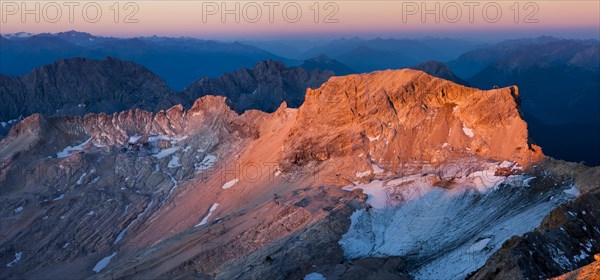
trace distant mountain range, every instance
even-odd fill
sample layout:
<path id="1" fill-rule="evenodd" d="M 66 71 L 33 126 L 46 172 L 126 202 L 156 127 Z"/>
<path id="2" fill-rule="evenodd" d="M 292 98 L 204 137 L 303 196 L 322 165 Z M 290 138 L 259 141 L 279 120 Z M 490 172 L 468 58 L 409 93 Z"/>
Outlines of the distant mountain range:
<path id="1" fill-rule="evenodd" d="M 172 89 L 179 90 L 183 88 L 199 77 L 208 76 L 215 76 L 244 67 L 250 67 L 259 60 L 272 59 L 286 60 L 273 54 L 256 47 L 235 42 L 231 43 L 202 40 L 190 38 L 141 37 L 127 39 L 95 36 L 87 33 L 72 31 L 53 34 L 44 33 L 35 35 L 25 34 L 4 35 L 0 39 L 0 72 L 6 75 L 15 76 L 22 75 L 39 66 L 52 63 L 60 59 L 76 57 L 83 57 L 101 59 L 107 56 L 112 56 L 120 59 L 133 61 L 143 65 L 163 78 Z"/>
<path id="2" fill-rule="evenodd" d="M 338 62 L 322 55 L 321 57 L 305 61 L 306 65 L 310 65 L 310 71 L 300 67 L 286 67 L 281 61 L 267 60 L 258 62 L 250 69 L 242 68 L 215 78 L 202 78 L 192 83 L 181 92 L 172 91 L 161 78 L 143 66 L 132 62 L 123 61 L 113 57 L 97 60 L 85 58 L 63 59 L 51 64 L 40 66 L 29 73 L 19 77 L 9 77 L 0 74 L 0 119 L 3 123 L 0 134 L 6 134 L 14 121 L 7 121 L 26 117 L 35 113 L 41 113 L 47 115 L 81 115 L 89 113 L 112 113 L 134 108 L 138 108 L 154 112 L 179 104 L 189 108 L 197 98 L 207 95 L 227 96 L 230 107 L 239 113 L 252 109 L 273 112 L 285 101 L 289 107 L 297 107 L 303 104 L 306 88 L 316 88 L 336 73 L 330 69 L 350 71 Z"/>
<path id="3" fill-rule="evenodd" d="M 465 52 L 481 46 L 479 42 L 464 40 L 430 38 L 416 39 L 385 39 L 379 38 L 367 40 L 356 38 L 334 40 L 328 43 L 317 43 L 310 41 L 298 41 L 250 42 L 246 43 L 203 40 L 191 38 L 147 37 L 121 38 L 95 36 L 85 32 L 69 31 L 52 34 L 48 33 L 36 34 L 25 33 L 5 34 L 0 39 L 0 59 L 4 62 L 0 66 L 0 73 L 11 76 L 23 75 L 35 68 L 64 58 L 81 57 L 100 59 L 109 56 L 132 61 L 143 65 L 163 78 L 172 89 L 181 90 L 199 77 L 213 77 L 245 67 L 250 67 L 259 61 L 269 59 L 280 60 L 289 65 L 299 65 L 305 60 L 324 55 L 337 60 L 347 68 L 339 73 L 369 72 L 376 70 L 404 68 L 430 60 L 447 61 L 455 58 Z"/>
<path id="4" fill-rule="evenodd" d="M 321 54 L 325 54 L 340 61 L 342 63 L 359 72 L 368 72 L 376 70 L 395 69 L 408 67 L 420 63 L 432 60 L 443 61 L 447 61 L 456 58 L 461 54 L 481 46 L 481 43 L 472 41 L 441 38 L 407 39 L 387 39 L 379 38 L 368 40 L 357 38 L 341 39 L 334 40 L 327 44 L 322 46 L 318 46 L 304 52 L 301 56 L 303 58 L 308 58 L 317 56 Z"/>
<path id="5" fill-rule="evenodd" d="M 455 60 L 449 62 L 448 66 L 461 77 L 467 77 L 466 81 L 472 86 L 485 89 L 515 85 L 519 86 L 524 117 L 529 124 L 532 137 L 535 142 L 543 147 L 547 154 L 571 161 L 584 161 L 589 164 L 596 165 L 600 164 L 600 126 L 600 42 L 596 40 L 571 40 L 548 37 L 532 38 L 506 41 L 495 45 L 465 53 Z"/>

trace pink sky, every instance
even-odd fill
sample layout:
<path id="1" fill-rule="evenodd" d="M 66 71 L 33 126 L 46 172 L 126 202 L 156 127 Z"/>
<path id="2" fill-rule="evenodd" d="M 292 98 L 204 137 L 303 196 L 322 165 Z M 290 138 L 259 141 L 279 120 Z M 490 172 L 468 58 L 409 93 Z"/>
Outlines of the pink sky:
<path id="1" fill-rule="evenodd" d="M 395 34 L 412 35 L 477 34 L 491 36 L 495 34 L 552 34 L 594 37 L 600 36 L 600 1 L 519 1 L 517 7 L 513 1 L 360 1 L 355 0 L 320 2 L 318 7 L 314 5 L 315 1 L 279 1 L 277 6 L 269 5 L 270 1 L 133 1 L 134 5 L 127 6 L 121 1 L 118 10 L 113 1 L 97 1 L 87 5 L 85 14 L 83 7 L 88 1 L 72 7 L 72 23 L 69 17 L 70 8 L 61 1 L 3 1 L 1 6 L 2 20 L 0 32 L 4 34 L 22 31 L 34 33 L 75 30 L 88 32 L 99 35 L 122 36 L 154 35 L 203 37 L 210 38 L 229 38 L 316 36 L 391 35 Z M 35 3 L 39 3 L 39 9 L 29 14 L 23 14 L 23 8 L 35 10 Z M 232 14 L 222 15 L 223 8 L 234 10 Z M 126 16 L 134 12 L 129 23 L 125 22 Z M 429 14 L 423 14 L 423 9 L 432 10 Z M 101 10 L 101 16 L 97 17 L 97 10 Z M 262 17 L 256 17 L 259 9 Z M 240 22 L 235 21 L 236 13 Z M 498 18 L 497 10 L 502 14 Z M 299 9 L 301 16 L 296 16 Z M 59 8 L 61 15 L 56 14 Z M 36 13 L 39 19 L 36 23 Z"/>

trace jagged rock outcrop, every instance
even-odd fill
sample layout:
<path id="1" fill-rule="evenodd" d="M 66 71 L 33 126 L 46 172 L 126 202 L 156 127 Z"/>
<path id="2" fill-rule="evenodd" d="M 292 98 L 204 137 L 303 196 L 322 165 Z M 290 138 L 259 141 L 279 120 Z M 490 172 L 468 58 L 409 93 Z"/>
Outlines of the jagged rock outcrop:
<path id="1" fill-rule="evenodd" d="M 311 71 L 298 67 L 287 68 L 280 61 L 267 60 L 259 62 L 251 69 L 243 69 L 230 73 L 225 74 L 217 78 L 203 78 L 195 82 L 186 88 L 183 93 L 191 100 L 207 95 L 217 95 L 227 97 L 234 110 L 238 112 L 243 112 L 250 109 L 255 109 L 267 112 L 274 112 L 284 100 L 289 107 L 297 107 L 301 105 L 307 88 L 317 88 L 330 77 L 334 75 L 333 71 L 316 69 Z"/>
<path id="2" fill-rule="evenodd" d="M 82 114 L 90 112 L 101 112 L 112 113 L 131 108 L 139 108 L 153 111 L 164 99 L 177 99 L 162 80 L 143 66 L 109 57 L 103 60 L 96 60 L 81 58 L 77 58 L 61 60 L 49 65 L 42 66 L 23 76 L 15 78 L 4 76 L 0 76 L 2 82 L 0 119 L 4 121 L 39 113 L 48 115 L 63 114 Z"/>

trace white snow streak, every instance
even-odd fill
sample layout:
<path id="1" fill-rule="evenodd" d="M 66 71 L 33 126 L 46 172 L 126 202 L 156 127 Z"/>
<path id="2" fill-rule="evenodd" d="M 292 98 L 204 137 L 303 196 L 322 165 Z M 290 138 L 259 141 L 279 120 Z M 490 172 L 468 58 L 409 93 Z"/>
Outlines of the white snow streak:
<path id="1" fill-rule="evenodd" d="M 209 222 L 208 221 L 208 220 L 212 214 L 217 208 L 219 204 L 217 203 L 215 203 L 210 207 L 209 212 L 202 220 L 199 224 L 195 225 L 195 227 L 198 227 L 203 225 Z"/>
<path id="2" fill-rule="evenodd" d="M 112 254 L 104 258 L 98 262 L 92 270 L 97 273 L 104 269 L 110 263 L 111 259 L 117 255 L 117 252 L 113 252 Z"/>
<path id="3" fill-rule="evenodd" d="M 474 137 L 474 133 L 472 129 L 468 128 L 464 123 L 462 129 L 465 134 L 469 137 L 471 138 Z"/>
<path id="4" fill-rule="evenodd" d="M 89 139 L 80 144 L 76 146 L 68 146 L 61 151 L 56 154 L 57 158 L 64 158 L 68 157 L 75 151 L 81 151 L 83 150 L 85 145 L 90 142 L 92 138 L 89 138 Z"/>
<path id="5" fill-rule="evenodd" d="M 22 252 L 16 252 L 15 255 L 15 259 L 6 265 L 8 267 L 12 267 L 17 264 L 21 260 L 22 256 Z"/>
<path id="6" fill-rule="evenodd" d="M 235 185 L 238 181 L 238 179 L 234 179 L 232 180 L 231 180 L 225 183 L 222 187 L 222 189 L 227 189 Z"/>

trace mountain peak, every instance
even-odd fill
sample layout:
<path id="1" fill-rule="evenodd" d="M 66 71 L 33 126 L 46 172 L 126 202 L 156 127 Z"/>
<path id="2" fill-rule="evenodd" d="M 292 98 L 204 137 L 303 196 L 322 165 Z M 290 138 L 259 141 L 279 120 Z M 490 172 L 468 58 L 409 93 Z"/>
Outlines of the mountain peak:
<path id="1" fill-rule="evenodd" d="M 422 71 L 436 77 L 452 81 L 458 84 L 465 85 L 469 85 L 466 81 L 455 75 L 449 67 L 445 64 L 441 62 L 437 61 L 428 61 L 410 67 L 413 69 Z"/>
<path id="2" fill-rule="evenodd" d="M 131 108 L 144 108 L 150 110 L 155 110 L 156 103 L 163 99 L 168 99 L 171 92 L 163 80 L 143 66 L 127 61 L 122 61 L 113 57 L 107 57 L 102 60 L 98 60 L 80 57 L 63 59 L 50 64 L 39 67 L 20 77 L 3 77 L 3 93 L 10 97 L 1 107 L 0 114 L 0 120 L 6 120 L 13 119 L 21 115 L 26 116 L 35 113 L 41 113 L 51 115 L 71 114 L 79 115 L 91 112 L 105 112 L 110 113 Z"/>
<path id="3" fill-rule="evenodd" d="M 282 61 L 270 59 L 260 61 L 254 65 L 253 69 L 256 70 L 261 71 L 265 70 L 276 71 L 280 71 L 286 68 Z"/>
<path id="4" fill-rule="evenodd" d="M 340 139 L 348 139 L 348 146 L 336 148 L 330 151 L 337 154 L 349 153 L 354 149 L 350 143 L 355 143 L 378 141 L 385 141 L 387 149 L 379 154 L 370 156 L 383 160 L 377 164 L 396 166 L 401 163 L 413 161 L 438 162 L 450 161 L 458 156 L 468 157 L 479 156 L 496 160 L 512 160 L 526 166 L 540 158 L 541 154 L 540 149 L 529 145 L 527 127 L 520 115 L 516 94 L 516 86 L 486 91 L 462 86 L 449 81 L 434 77 L 420 71 L 409 69 L 394 70 L 378 71 L 367 74 L 356 74 L 340 77 L 332 77 L 318 89 L 308 90 L 305 103 L 300 107 L 298 115 L 304 135 L 310 135 L 310 140 L 305 140 L 318 148 L 317 139 L 329 139 L 337 132 Z M 446 146 L 452 147 L 451 152 Z"/>
<path id="5" fill-rule="evenodd" d="M 321 54 L 313 58 L 305 60 L 300 66 L 308 71 L 312 71 L 316 69 L 325 70 L 329 70 L 333 71 L 337 75 L 346 75 L 356 73 L 356 71 L 336 60 L 331 58 L 325 54 Z"/>

